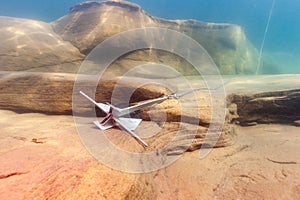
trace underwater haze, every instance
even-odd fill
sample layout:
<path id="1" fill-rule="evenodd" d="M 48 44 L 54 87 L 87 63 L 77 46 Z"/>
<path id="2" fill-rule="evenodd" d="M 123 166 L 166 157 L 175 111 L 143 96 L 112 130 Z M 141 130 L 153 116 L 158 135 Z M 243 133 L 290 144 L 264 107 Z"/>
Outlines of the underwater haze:
<path id="1" fill-rule="evenodd" d="M 300 33 L 300 0 L 203 0 L 130 0 L 140 5 L 145 11 L 154 16 L 169 19 L 194 19 L 209 22 L 217 22 L 232 23 L 240 25 L 245 31 L 247 36 L 261 54 L 260 72 L 266 74 L 289 73 L 300 73 L 300 41 L 299 37 Z M 6 16 L 27 18 L 49 22 L 55 20 L 68 13 L 70 7 L 84 1 L 78 0 L 30 0 L 26 1 L 20 0 L 11 0 L 9 1 L 2 1 L 0 9 L 0 16 Z"/>

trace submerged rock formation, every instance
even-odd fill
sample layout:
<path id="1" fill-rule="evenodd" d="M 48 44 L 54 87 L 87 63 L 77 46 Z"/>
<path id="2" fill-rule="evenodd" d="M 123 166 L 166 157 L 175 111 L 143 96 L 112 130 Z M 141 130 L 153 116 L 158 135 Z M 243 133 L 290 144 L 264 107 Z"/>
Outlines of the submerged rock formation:
<path id="1" fill-rule="evenodd" d="M 72 7 L 69 14 L 55 21 L 50 24 L 33 20 L 5 17 L 0 17 L 1 32 L 0 65 L 0 70 L 5 71 L 25 71 L 48 72 L 77 73 L 78 69 L 84 58 L 93 48 L 106 39 L 121 32 L 137 28 L 152 27 L 168 28 L 186 34 L 198 42 L 206 49 L 217 65 L 223 74 L 252 74 L 256 65 L 257 57 L 257 53 L 246 37 L 241 27 L 233 24 L 225 24 L 209 23 L 192 20 L 167 20 L 154 17 L 148 14 L 138 5 L 124 1 L 106 1 L 104 2 L 85 2 Z M 144 50 L 134 51 L 122 56 L 112 66 L 120 75 L 135 66 L 148 62 L 155 62 L 165 64 L 173 67 L 183 74 L 188 75 L 193 75 L 198 73 L 189 62 L 177 55 L 160 50 L 156 50 L 142 49 Z M 174 40 L 174 45 L 179 41 Z"/>
<path id="2" fill-rule="evenodd" d="M 76 76 L 72 74 L 20 72 L 2 72 L 0 75 L 0 109 L 6 109 L 13 110 L 19 113 L 32 112 L 36 112 L 52 114 L 72 114 L 72 108 L 75 115 L 86 116 L 87 113 L 94 112 L 94 105 L 81 96 L 78 91 L 74 91 L 73 88 Z M 209 94 L 200 92 L 196 94 L 196 98 L 189 98 L 177 100 L 168 100 L 156 106 L 138 111 L 135 115 L 145 120 L 145 126 L 140 130 L 144 135 L 147 131 L 147 127 L 159 126 L 161 130 L 158 137 L 153 138 L 148 141 L 152 148 L 160 147 L 172 140 L 177 130 L 182 129 L 185 133 L 185 137 L 182 137 L 169 151 L 175 154 L 184 148 L 192 151 L 200 148 L 204 141 L 204 139 L 211 121 L 211 106 Z M 113 90 L 118 79 L 108 80 L 104 79 L 99 82 L 95 98 L 99 102 L 111 102 L 111 97 L 113 92 L 117 92 L 115 102 L 124 102 L 124 99 L 128 92 L 134 91 L 130 99 L 131 103 L 157 98 L 167 94 L 173 93 L 162 86 L 148 84 L 136 89 L 133 83 L 136 81 L 145 81 L 145 79 L 130 78 L 132 79 L 125 81 L 119 86 L 122 90 Z M 209 141 L 215 140 L 219 141 L 216 146 L 219 147 L 230 145 L 233 132 L 228 124 L 229 120 L 225 120 L 221 137 L 218 140 L 218 130 L 212 130 L 216 133 Z M 89 75 L 83 75 L 80 84 L 87 87 L 83 92 L 89 92 L 91 80 L 97 78 Z M 80 97 L 72 102 L 72 98 L 77 92 Z M 98 116 L 103 116 L 103 113 L 97 110 Z M 188 143 L 194 138 L 192 144 Z M 150 128 L 148 132 L 154 131 Z M 227 116 L 232 116 L 229 112 Z"/>
<path id="3" fill-rule="evenodd" d="M 154 18 L 144 12 L 141 7 L 135 4 L 123 1 L 106 1 L 102 2 L 84 2 L 74 6 L 70 9 L 70 13 L 68 15 L 64 16 L 52 23 L 54 31 L 60 35 L 64 40 L 69 41 L 83 53 L 87 54 L 101 42 L 115 34 L 128 30 L 137 28 L 157 26 Z"/>
<path id="4" fill-rule="evenodd" d="M 0 72 L 0 109 L 9 109 L 21 112 L 37 112 L 55 114 L 72 114 L 72 102 L 73 88 L 76 78 L 76 74 L 26 72 Z M 132 97 L 133 102 L 160 97 L 168 92 L 165 88 L 155 85 L 156 86 L 147 85 L 136 90 Z M 113 79 L 104 79 L 99 82 L 96 98 L 97 101 L 107 102 L 111 102 L 111 96 L 118 78 Z M 122 99 L 128 91 L 137 89 L 131 84 L 132 80 L 128 80 L 122 87 L 120 94 L 116 94 L 116 97 Z M 87 76 L 81 83 L 89 88 L 91 81 L 99 78 L 95 76 Z M 91 109 L 90 103 L 83 98 L 82 105 L 79 110 L 84 113 L 87 108 Z"/>
<path id="5" fill-rule="evenodd" d="M 41 73 L 24 71 L 59 72 L 76 73 L 80 64 L 84 57 L 80 52 L 87 53 L 100 41 L 120 31 L 147 25 L 165 27 L 184 32 L 203 44 L 211 54 L 223 73 L 250 73 L 252 68 L 247 68 L 255 56 L 255 51 L 248 42 L 239 26 L 224 24 L 214 24 L 191 21 L 172 21 L 154 18 L 145 13 L 139 6 L 122 1 L 110 1 L 101 3 L 93 2 L 80 4 L 72 8 L 69 14 L 52 24 L 61 37 L 52 30 L 49 24 L 28 20 L 0 17 L 1 32 L 0 57 L 0 70 L 22 71 L 20 72 L 0 72 L 0 199 L 169 199 L 256 199 L 271 199 L 275 196 L 287 199 L 300 199 L 299 142 L 299 115 L 300 105 L 299 84 L 300 78 L 296 75 L 256 77 L 235 77 L 225 86 L 228 94 L 228 104 L 226 120 L 219 138 L 217 134 L 219 130 L 212 130 L 213 134 L 205 140 L 211 120 L 211 105 L 209 92 L 199 91 L 195 94 L 196 98 L 182 99 L 182 103 L 172 99 L 134 114 L 145 119 L 136 131 L 150 145 L 146 150 L 131 137 L 118 129 L 111 129 L 103 133 L 112 143 L 122 150 L 137 153 L 154 152 L 156 156 L 164 154 L 162 162 L 180 153 L 181 157 L 171 165 L 147 174 L 131 174 L 111 169 L 91 156 L 80 139 L 76 127 L 72 114 L 72 98 L 76 75 L 64 73 Z M 123 57 L 113 64 L 125 70 L 144 61 L 157 61 L 180 68 L 185 75 L 193 73 L 187 63 L 165 52 L 144 50 Z M 177 88 L 167 88 L 151 84 L 136 88 L 133 82 L 147 80 L 135 77 L 122 83 L 120 92 L 115 96 L 121 103 L 129 91 L 135 90 L 130 99 L 130 104 L 175 92 Z M 95 97 L 96 101 L 110 101 L 119 77 L 105 77 L 99 83 Z M 76 111 L 93 126 L 90 118 L 85 117 L 86 112 L 94 111 L 93 105 L 82 97 Z M 279 125 L 259 125 L 255 127 L 237 127 L 233 131 L 231 123 L 237 120 L 242 124 L 251 124 L 276 122 L 285 123 L 293 122 L 295 126 Z M 216 148 L 204 159 L 199 158 L 199 148 L 217 140 L 215 147 L 227 147 Z M 81 85 L 89 89 L 96 76 L 82 75 Z M 193 87 L 202 87 L 203 81 L 198 78 L 189 80 Z M 165 152 L 156 151 L 173 141 Z M 120 165 L 132 165 L 125 157 Z M 179 130 L 184 131 L 183 135 L 174 139 Z M 199 111 L 193 118 L 188 111 Z M 181 112 L 184 105 L 188 108 L 186 113 Z M 112 156 L 108 150 L 105 155 L 98 156 Z M 171 84 L 179 88 L 181 84 Z M 146 164 L 139 160 L 136 164 Z M 49 113 L 58 115 L 44 115 Z M 188 120 L 181 121 L 181 117 Z M 183 149 L 190 152 L 183 153 Z M 101 144 L 95 143 L 101 148 Z"/>
<path id="6" fill-rule="evenodd" d="M 55 72 L 69 72 L 76 73 L 84 57 L 73 45 L 68 42 L 63 40 L 54 32 L 49 24 L 39 21 L 15 18 L 7 17 L 0 17 L 0 37 L 1 41 L 0 46 L 0 71 L 32 71 Z"/>
<path id="7" fill-rule="evenodd" d="M 300 119 L 300 75 L 290 75 L 271 75 L 248 77 L 237 77 L 230 83 L 232 83 L 227 89 L 228 95 L 227 99 L 229 104 L 235 105 L 237 108 L 238 120 L 241 125 L 249 126 L 264 123 L 274 123 L 291 124 Z"/>
<path id="8" fill-rule="evenodd" d="M 288 123 L 292 124 L 296 120 L 300 119 L 300 89 L 295 90 L 281 91 L 268 92 L 255 94 L 248 94 L 243 95 L 235 94 L 231 95 L 229 98 L 232 103 L 236 104 L 238 108 L 239 120 L 242 125 L 250 125 L 254 123 Z"/>
<path id="9" fill-rule="evenodd" d="M 104 2 L 87 2 L 76 5 L 71 9 L 69 14 L 52 23 L 54 31 L 60 35 L 65 40 L 69 41 L 78 48 L 82 53 L 87 54 L 102 41 L 118 33 L 135 28 L 152 27 L 159 27 L 172 29 L 186 34 L 194 39 L 202 45 L 209 53 L 223 74 L 249 74 L 253 73 L 256 66 L 257 58 L 257 53 L 246 37 L 241 27 L 231 24 L 226 24 L 208 23 L 192 20 L 166 20 L 153 17 L 146 13 L 142 8 L 135 4 L 124 1 L 106 1 Z M 134 52 L 127 55 L 117 61 L 116 67 L 128 69 L 128 66 L 135 66 L 144 62 L 160 62 L 174 67 L 184 74 L 191 75 L 196 73 L 191 65 L 181 58 L 167 52 L 143 50 Z"/>

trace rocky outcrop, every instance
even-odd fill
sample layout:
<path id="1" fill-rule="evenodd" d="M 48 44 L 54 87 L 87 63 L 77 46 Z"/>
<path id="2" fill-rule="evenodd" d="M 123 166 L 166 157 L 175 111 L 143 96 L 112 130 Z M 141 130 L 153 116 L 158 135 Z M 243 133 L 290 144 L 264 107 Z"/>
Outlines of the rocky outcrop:
<path id="1" fill-rule="evenodd" d="M 229 86 L 226 86 L 228 93 L 227 99 L 228 103 L 226 122 L 238 121 L 242 124 L 247 125 L 254 125 L 258 123 L 292 123 L 300 119 L 299 89 L 294 88 L 292 83 L 287 86 L 286 81 L 295 79 L 295 84 L 299 81 L 296 76 L 280 76 L 276 77 L 272 76 L 266 76 L 259 78 L 252 78 L 246 77 L 249 84 L 244 85 L 240 82 L 248 83 L 242 77 L 231 81 Z M 2 72 L 0 75 L 0 108 L 14 110 L 20 112 L 37 112 L 57 114 L 72 114 L 72 103 L 73 87 L 75 82 L 76 76 L 71 74 L 47 73 L 18 73 Z M 211 105 L 209 93 L 204 91 L 200 91 L 196 93 L 198 99 L 182 99 L 180 102 L 173 99 L 168 100 L 158 105 L 143 109 L 135 114 L 137 116 L 149 121 L 154 121 L 183 122 L 190 123 L 194 121 L 206 127 L 210 124 L 211 118 Z M 146 85 L 136 90 L 135 82 L 147 82 L 146 79 L 134 78 L 123 79 L 122 85 L 118 85 L 119 90 L 114 90 L 119 78 L 107 79 L 102 79 L 98 84 L 98 88 L 96 94 L 96 100 L 102 102 L 110 102 L 113 91 L 115 104 L 124 103 L 124 98 L 127 94 L 134 92 L 129 101 L 130 103 L 134 103 L 163 96 L 178 90 L 174 87 L 171 91 L 164 87 L 156 85 Z M 93 109 L 88 101 L 82 98 L 75 110 L 83 114 L 89 112 Z M 89 92 L 89 86 L 93 80 L 97 80 L 97 76 L 83 75 L 80 84 L 87 87 L 85 92 Z M 257 85 L 260 79 L 266 84 L 273 88 L 264 87 L 265 92 L 261 90 L 261 85 Z M 247 88 L 248 93 L 244 90 L 241 94 L 236 87 Z M 192 115 L 191 111 L 199 110 L 197 114 Z M 196 81 L 192 83 L 196 86 L 202 81 Z M 99 117 L 103 114 L 98 110 Z M 181 110 L 184 106 L 185 110 Z"/>
<path id="2" fill-rule="evenodd" d="M 0 24 L 1 28 L 0 33 L 0 37 L 1 41 L 0 46 L 0 71 L 32 71 L 55 72 L 67 72 L 76 73 L 84 57 L 72 44 L 64 40 L 54 32 L 49 24 L 39 21 L 15 18 L 7 17 L 0 17 Z"/>
<path id="3" fill-rule="evenodd" d="M 105 1 L 103 2 L 83 2 L 71 8 L 68 15 L 64 16 L 52 23 L 54 31 L 60 35 L 64 40 L 69 41 L 78 48 L 83 53 L 87 54 L 102 41 L 120 32 L 136 28 L 158 26 L 152 17 L 144 12 L 141 7 L 135 4 L 123 1 Z"/>
<path id="4" fill-rule="evenodd" d="M 257 60 L 257 53 L 246 37 L 241 27 L 231 24 L 224 24 L 208 23 L 192 20 L 166 20 L 153 17 L 146 13 L 142 8 L 135 4 L 124 1 L 106 1 L 104 2 L 85 2 L 77 5 L 71 9 L 69 14 L 59 19 L 52 23 L 54 31 L 60 35 L 65 40 L 69 41 L 78 48 L 82 53 L 87 54 L 102 41 L 118 33 L 135 28 L 152 27 L 158 27 L 167 28 L 182 32 L 191 37 L 202 45 L 212 57 L 223 74 L 250 74 L 254 72 Z M 169 65 L 177 69 L 184 74 L 188 75 L 197 74 L 192 66 L 182 58 L 174 55 L 168 52 L 150 50 L 134 51 L 126 55 L 116 61 L 115 66 L 119 69 L 126 68 L 147 62 L 156 62 Z"/>
<path id="5" fill-rule="evenodd" d="M 0 109 L 8 109 L 16 111 L 20 113 L 29 112 L 38 112 L 52 114 L 72 114 L 72 108 L 75 115 L 83 116 L 87 113 L 93 112 L 94 106 L 88 101 L 84 97 L 72 99 L 73 92 L 73 87 L 76 76 L 71 74 L 37 73 L 16 73 L 2 72 L 0 82 L 2 87 L 0 89 Z M 208 93 L 197 93 L 198 103 L 196 98 L 192 103 L 190 98 L 179 100 L 170 99 L 156 106 L 139 111 L 135 115 L 147 121 L 151 121 L 162 130 L 159 133 L 163 140 L 151 139 L 147 142 L 154 144 L 152 148 L 162 146 L 172 140 L 174 136 L 179 129 L 185 133 L 185 137 L 181 138 L 175 144 L 168 152 L 174 154 L 180 153 L 182 149 L 188 149 L 192 151 L 200 148 L 204 141 L 207 132 L 211 122 L 211 106 Z M 134 81 L 146 81 L 136 78 L 131 78 L 127 81 L 123 81 L 121 85 L 117 85 L 122 89 L 116 91 L 114 88 L 118 79 L 101 80 L 98 85 L 96 96 L 96 101 L 101 102 L 111 102 L 111 97 L 113 92 L 118 92 L 113 94 L 119 99 L 114 99 L 115 102 L 122 102 L 129 91 L 135 91 L 131 97 L 130 102 L 134 103 L 159 97 L 173 93 L 164 87 L 156 85 L 146 85 L 137 89 L 133 86 Z M 212 130 L 215 135 L 207 142 L 218 140 L 217 147 L 230 145 L 233 131 L 226 120 L 223 126 L 222 134 L 219 139 L 218 130 Z M 92 80 L 98 78 L 86 74 L 81 80 L 80 85 L 87 86 L 85 92 L 89 93 L 89 86 Z M 104 116 L 101 111 L 97 110 L 98 116 Z M 145 134 L 146 130 L 142 129 L 141 132 Z M 150 133 L 153 130 L 149 129 Z"/>
<path id="6" fill-rule="evenodd" d="M 258 55 L 256 50 L 247 38 L 243 30 L 240 26 L 232 24 L 210 23 L 202 22 L 194 20 L 168 20 L 158 19 L 160 26 L 165 27 L 179 31 L 189 36 L 195 40 L 204 47 L 219 68 L 221 74 L 254 74 L 255 66 L 257 66 L 257 60 Z"/>
<path id="7" fill-rule="evenodd" d="M 229 96 L 229 101 L 237 105 L 238 109 L 239 121 L 242 125 L 254 125 L 254 122 L 259 123 L 292 123 L 300 118 L 300 89 L 295 90 L 281 91 L 258 93 L 260 94 L 244 95 L 234 94 Z"/>
<path id="8" fill-rule="evenodd" d="M 228 124 L 237 121 L 242 125 L 255 125 L 258 123 L 288 123 L 292 124 L 300 119 L 299 108 L 299 89 L 293 89 L 293 84 L 285 84 L 287 80 L 295 80 L 296 87 L 298 79 L 296 75 L 294 76 L 267 76 L 255 78 L 246 77 L 247 81 L 243 78 L 238 78 L 232 81 L 226 86 L 228 93 L 228 105 L 226 118 L 222 136 L 219 140 L 218 146 L 224 146 L 229 145 L 233 132 Z M 47 73 L 18 73 L 2 72 L 0 75 L 0 108 L 14 110 L 18 112 L 37 112 L 57 114 L 72 114 L 72 102 L 73 88 L 76 76 L 71 74 Z M 184 98 L 179 101 L 171 99 L 152 107 L 144 109 L 135 113 L 135 116 L 139 117 L 147 121 L 155 122 L 162 128 L 161 133 L 166 138 L 172 138 L 173 130 L 177 130 L 180 123 L 186 123 L 182 127 L 187 134 L 187 138 L 181 138 L 181 141 L 185 141 L 189 141 L 193 135 L 192 132 L 197 129 L 200 124 L 201 128 L 197 131 L 195 139 L 195 144 L 189 144 L 189 149 L 194 150 L 198 148 L 202 145 L 207 129 L 211 122 L 211 105 L 209 93 L 204 91 L 199 91 L 196 93 L 197 99 Z M 122 90 L 115 90 L 115 86 L 119 78 L 112 79 L 103 79 L 98 83 L 98 87 L 95 99 L 100 102 L 110 102 L 112 94 L 114 91 L 114 101 L 122 103 L 127 93 L 134 92 L 129 101 L 134 104 L 134 103 L 163 96 L 163 95 L 170 94 L 177 88 L 170 90 L 158 85 L 146 85 L 136 90 L 134 81 L 147 82 L 146 79 L 136 78 L 130 78 L 117 87 Z M 83 115 L 91 111 L 95 108 L 84 98 L 79 98 L 80 102 L 73 104 L 76 114 Z M 82 75 L 80 85 L 87 86 L 85 92 L 89 93 L 89 86 L 96 76 Z M 263 87 L 265 91 L 261 90 L 260 80 L 272 88 Z M 196 87 L 203 81 L 197 80 L 191 83 Z M 245 88 L 249 91 L 248 93 L 243 89 L 244 94 L 237 92 L 239 88 Z M 160 122 L 165 122 L 171 123 L 167 128 Z M 97 111 L 98 116 L 104 115 L 98 109 Z M 272 91 L 276 87 L 279 91 Z M 192 115 L 193 111 L 198 111 Z M 184 147 L 185 142 L 181 145 Z"/>
<path id="9" fill-rule="evenodd" d="M 276 123 L 291 124 L 300 119 L 300 94 L 299 96 L 300 88 L 299 89 L 300 82 L 299 75 L 270 75 L 239 77 L 233 79 L 226 88 L 228 105 L 231 105 L 237 108 L 235 112 L 239 115 L 235 118 L 243 125 L 252 126 L 261 123 Z"/>
<path id="10" fill-rule="evenodd" d="M 76 74 L 50 73 L 24 72 L 0 72 L 0 109 L 10 109 L 19 112 L 36 112 L 56 114 L 72 114 L 72 102 L 73 88 L 76 78 Z M 157 86 L 147 85 L 136 90 L 132 97 L 132 102 L 160 97 L 168 92 L 165 88 Z M 96 95 L 96 100 L 103 102 L 110 102 L 113 91 L 118 78 L 112 79 L 102 79 L 99 83 Z M 125 82 L 123 82 L 122 89 L 119 94 L 115 94 L 116 98 L 122 99 L 127 91 L 134 91 L 135 87 L 131 83 L 132 79 Z M 87 86 L 87 92 L 92 81 L 93 80 L 98 80 L 98 77 L 86 75 L 79 84 Z M 92 108 L 89 102 L 82 98 L 82 106 L 76 109 L 83 113 Z M 116 102 L 121 100 L 115 99 Z"/>
<path id="11" fill-rule="evenodd" d="M 73 87 L 76 80 L 76 75 L 71 74 L 55 73 L 17 72 L 0 72 L 0 79 L 1 86 L 0 91 L 0 108 L 14 110 L 18 112 L 36 112 L 56 114 L 72 114 L 72 101 L 72 96 L 76 95 Z M 208 92 L 197 92 L 197 98 L 184 98 L 179 101 L 175 99 L 169 99 L 156 106 L 148 107 L 135 114 L 145 120 L 163 121 L 161 118 L 166 117 L 166 121 L 173 122 L 188 121 L 199 121 L 200 124 L 208 126 L 211 120 L 211 106 L 210 97 Z M 177 90 L 174 87 L 172 92 L 165 87 L 154 84 L 149 84 L 136 88 L 135 82 L 147 82 L 147 79 L 132 78 L 124 79 L 118 83 L 119 78 L 108 79 L 104 78 L 99 81 L 95 97 L 96 101 L 101 102 L 109 102 L 113 101 L 115 105 L 123 106 L 124 100 L 128 93 L 132 94 L 129 101 L 133 105 L 136 103 L 170 94 Z M 94 107 L 84 97 L 75 99 L 81 102 L 77 102 L 73 105 L 77 106 L 74 111 L 83 115 L 87 112 L 91 111 Z M 98 76 L 82 75 L 80 81 L 76 83 L 82 86 L 85 93 L 89 93 L 91 84 L 94 80 L 98 80 Z M 192 111 L 200 109 L 197 113 Z M 182 109 L 182 106 L 189 109 Z M 115 87 L 118 82 L 117 89 Z M 193 116 L 191 113 L 195 113 Z"/>
<path id="12" fill-rule="evenodd" d="M 118 33 L 136 28 L 151 27 L 158 27 L 172 29 L 186 34 L 198 42 L 208 51 L 223 74 L 249 74 L 254 72 L 253 66 L 256 66 L 257 56 L 256 51 L 246 37 L 241 27 L 231 24 L 222 24 L 208 23 L 192 20 L 167 20 L 156 18 L 148 14 L 138 5 L 124 1 L 107 1 L 103 2 L 85 2 L 77 5 L 70 9 L 70 13 L 50 24 L 33 20 L 5 17 L 0 17 L 0 24 L 2 28 L 0 32 L 0 38 L 2 42 L 0 47 L 0 71 L 25 71 L 46 72 L 77 73 L 81 63 L 89 52 L 100 43 L 106 39 Z M 187 75 L 194 75 L 198 73 L 191 64 L 181 57 L 166 51 L 144 49 L 136 51 L 129 52 L 118 59 L 112 64 L 113 71 L 119 75 L 138 65 L 151 62 L 160 63 L 171 66 L 181 73 Z M 89 74 L 95 70 L 90 68 Z M 174 40 L 174 45 L 179 41 Z"/>

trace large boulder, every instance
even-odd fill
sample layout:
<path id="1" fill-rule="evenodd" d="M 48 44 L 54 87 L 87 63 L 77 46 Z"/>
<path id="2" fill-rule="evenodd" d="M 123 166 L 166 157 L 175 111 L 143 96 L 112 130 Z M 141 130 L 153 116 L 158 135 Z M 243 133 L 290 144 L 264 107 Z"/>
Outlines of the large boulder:
<path id="1" fill-rule="evenodd" d="M 82 51 L 85 55 L 101 42 L 107 38 L 111 37 L 113 35 L 130 29 L 153 26 L 158 26 L 153 18 L 147 14 L 137 5 L 132 3 L 120 1 L 121 2 L 113 1 L 107 1 L 103 2 L 84 2 L 74 6 L 75 7 L 70 8 L 70 12 L 68 15 L 64 16 L 52 23 L 54 31 L 60 35 L 65 40 L 69 41 Z"/>
<path id="2" fill-rule="evenodd" d="M 73 89 L 76 78 L 76 74 L 60 73 L 49 73 L 27 72 L 0 72 L 0 109 L 7 109 L 14 110 L 18 112 L 36 112 L 56 114 L 72 114 L 72 101 Z M 135 90 L 135 86 L 131 83 L 133 79 L 123 82 L 120 90 L 115 95 L 115 101 L 120 102 L 126 93 L 133 91 L 136 91 L 132 96 L 132 100 L 133 102 L 156 98 L 166 94 L 168 91 L 163 87 L 155 85 L 146 85 Z M 110 102 L 112 94 L 115 91 L 114 88 L 119 78 L 115 78 L 113 79 L 102 79 L 98 84 L 96 95 L 96 101 L 106 102 Z M 90 92 L 89 89 L 94 80 L 98 80 L 97 76 L 86 75 L 81 78 L 79 85 L 85 86 L 86 90 L 83 92 Z M 80 102 L 76 104 L 81 106 L 75 110 L 83 114 L 89 111 L 93 108 L 90 103 L 83 97 Z"/>
<path id="3" fill-rule="evenodd" d="M 51 26 L 48 23 L 32 20 L 23 19 L 7 17 L 0 17 L 0 24 L 1 28 L 0 33 L 0 37 L 1 41 L 0 46 L 0 71 L 28 71 L 69 72 L 76 73 L 80 64 L 84 57 L 72 44 L 64 40 L 52 30 Z"/>
<path id="4" fill-rule="evenodd" d="M 223 74 L 249 74 L 254 73 L 257 61 L 257 51 L 248 40 L 243 30 L 240 26 L 229 24 L 208 23 L 192 20 L 166 20 L 157 18 L 149 15 L 138 5 L 124 1 L 107 1 L 103 2 L 85 2 L 77 5 L 70 9 L 70 13 L 55 21 L 52 24 L 54 31 L 60 35 L 65 40 L 69 41 L 78 48 L 82 53 L 87 54 L 102 41 L 118 33 L 135 28 L 152 27 L 159 27 L 172 29 L 186 34 L 194 39 L 202 45 L 209 53 Z M 119 70 L 123 68 L 127 69 L 145 62 L 158 62 L 172 66 L 184 74 L 192 75 L 197 73 L 190 64 L 180 57 L 168 52 L 149 50 L 142 50 L 127 54 L 115 62 L 115 65 Z"/>

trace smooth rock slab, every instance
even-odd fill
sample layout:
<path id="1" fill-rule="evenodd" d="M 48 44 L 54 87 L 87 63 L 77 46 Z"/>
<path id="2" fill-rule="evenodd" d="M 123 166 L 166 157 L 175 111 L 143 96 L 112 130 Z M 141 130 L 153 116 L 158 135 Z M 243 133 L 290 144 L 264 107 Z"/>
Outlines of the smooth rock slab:
<path id="1" fill-rule="evenodd" d="M 136 180 L 136 176 L 112 170 L 97 162 L 87 151 L 82 144 L 77 134 L 74 126 L 74 122 L 71 116 L 50 116 L 39 114 L 16 114 L 10 111 L 4 111 L 0 110 L 0 117 L 0 199 L 108 199 L 124 199 L 128 194 Z M 40 141 L 39 143 L 33 141 Z"/>
<path id="2" fill-rule="evenodd" d="M 199 159 L 199 151 L 185 153 L 173 164 L 155 172 L 144 174 L 127 174 L 109 168 L 98 162 L 90 156 L 78 137 L 72 116 L 52 116 L 40 114 L 17 114 L 10 111 L 0 111 L 0 199 L 106 199 L 177 199 L 216 199 L 254 199 L 258 197 L 265 199 L 271 199 L 275 196 L 285 199 L 300 199 L 299 165 L 300 161 L 299 152 L 299 139 L 298 128 L 293 126 L 273 125 L 259 125 L 255 127 L 236 127 L 237 135 L 234 145 L 224 148 L 216 148 L 205 158 Z M 132 148 L 135 141 L 128 136 L 123 145 Z M 107 135 L 113 137 L 122 134 L 116 129 L 112 129 Z M 156 145 L 165 139 L 157 137 Z"/>
<path id="3" fill-rule="evenodd" d="M 67 72 L 76 73 L 84 57 L 72 44 L 64 40 L 52 30 L 52 28 L 48 23 L 32 20 L 0 16 L 0 28 L 1 26 L 0 35 L 0 71 L 32 71 L 55 72 Z"/>

